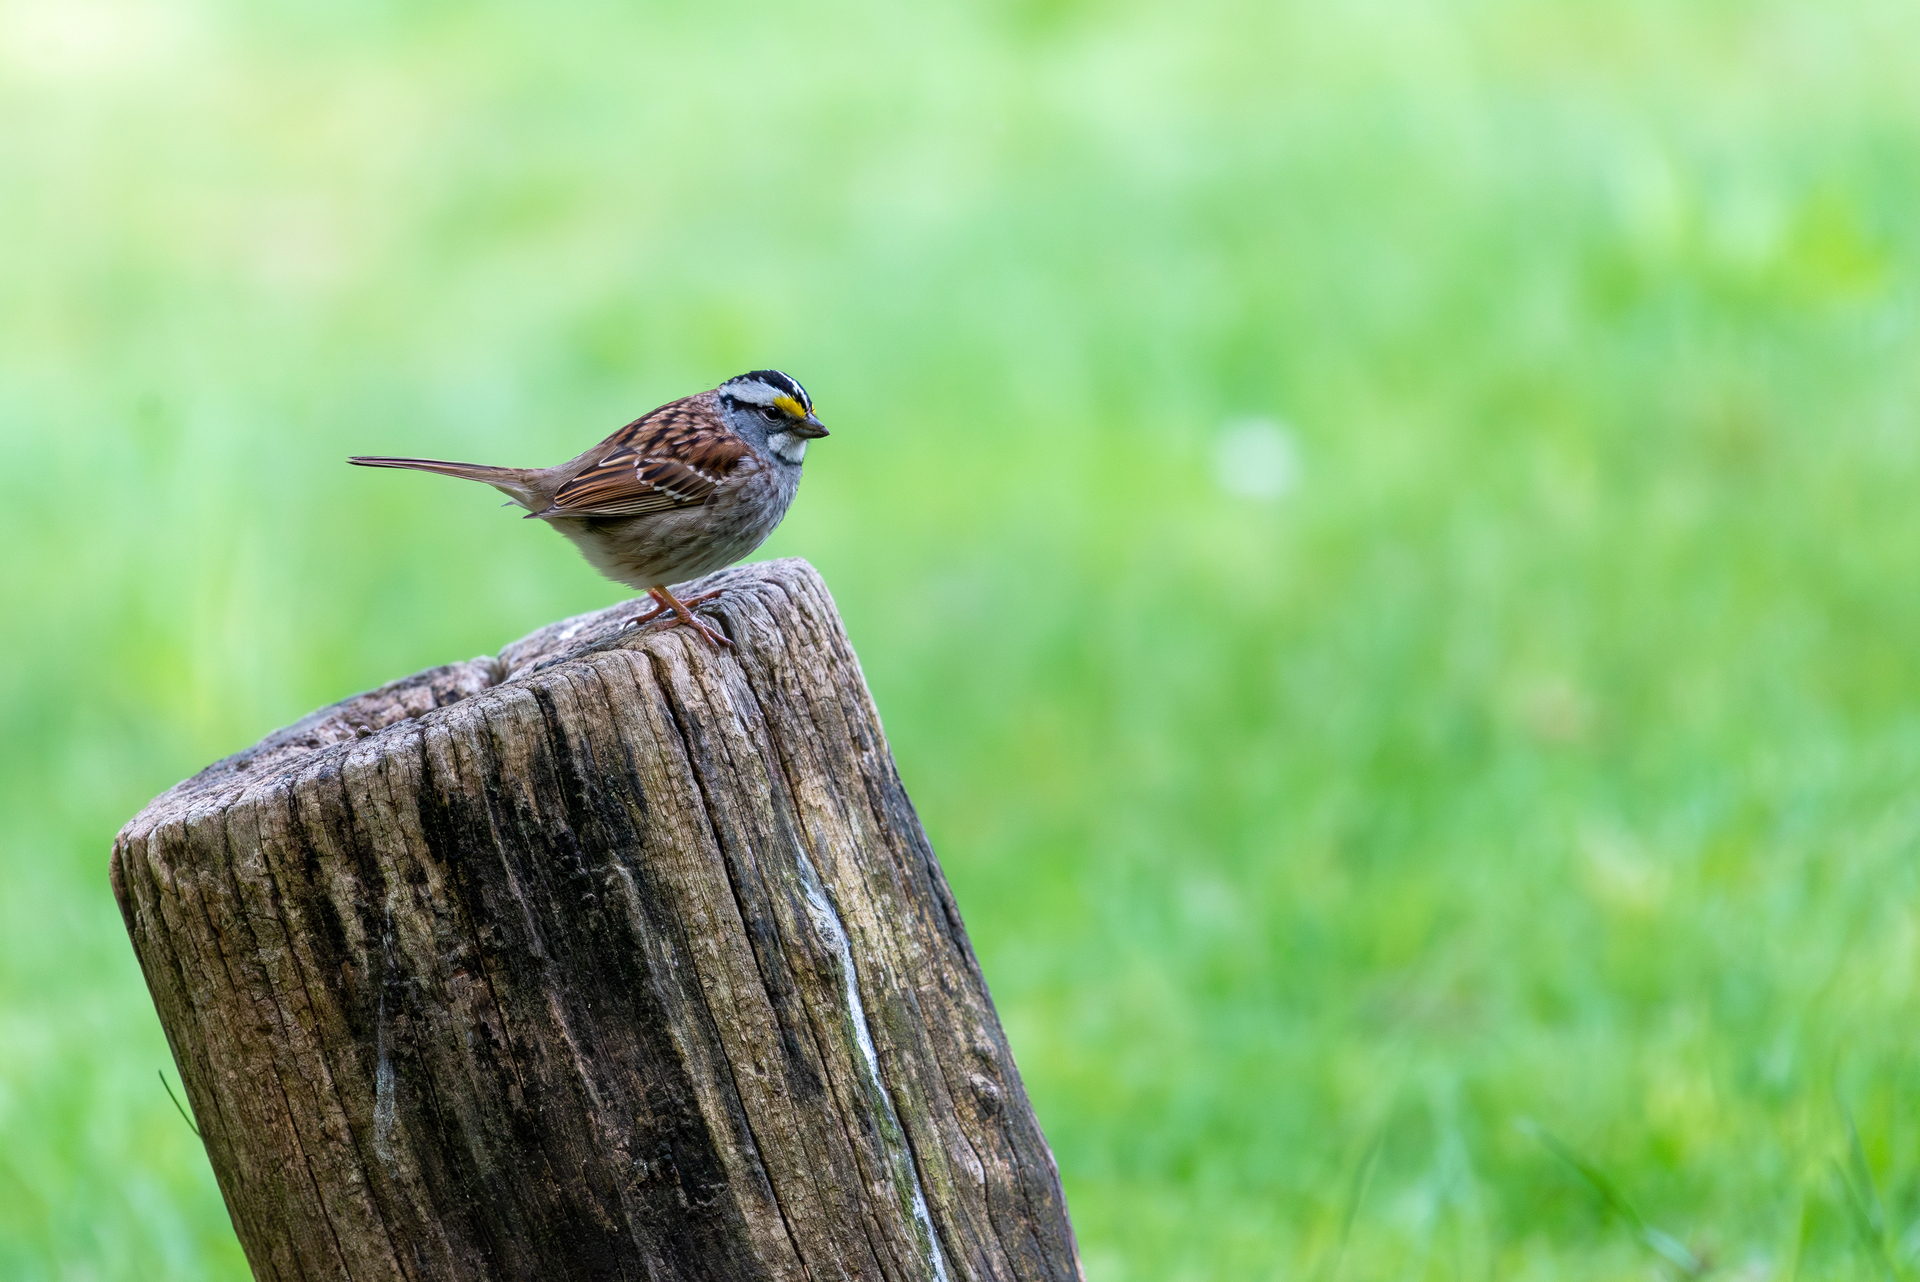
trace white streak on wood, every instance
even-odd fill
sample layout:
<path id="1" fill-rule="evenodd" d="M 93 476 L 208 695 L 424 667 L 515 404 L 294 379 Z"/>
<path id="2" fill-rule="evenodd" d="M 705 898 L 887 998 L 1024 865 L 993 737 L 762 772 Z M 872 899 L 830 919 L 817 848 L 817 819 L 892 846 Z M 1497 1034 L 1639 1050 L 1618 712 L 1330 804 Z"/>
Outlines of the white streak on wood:
<path id="1" fill-rule="evenodd" d="M 895 1167 L 896 1180 L 903 1175 L 910 1186 L 910 1209 L 919 1230 L 920 1245 L 936 1282 L 948 1282 L 946 1263 L 930 1215 L 915 1160 L 891 1097 L 881 1076 L 877 1050 L 865 1012 L 847 932 L 822 883 L 816 869 L 804 850 L 796 850 L 803 886 L 814 925 L 835 949 L 851 1021 L 867 1070 L 871 1092 L 880 1103 L 887 1123 L 886 1149 Z"/>

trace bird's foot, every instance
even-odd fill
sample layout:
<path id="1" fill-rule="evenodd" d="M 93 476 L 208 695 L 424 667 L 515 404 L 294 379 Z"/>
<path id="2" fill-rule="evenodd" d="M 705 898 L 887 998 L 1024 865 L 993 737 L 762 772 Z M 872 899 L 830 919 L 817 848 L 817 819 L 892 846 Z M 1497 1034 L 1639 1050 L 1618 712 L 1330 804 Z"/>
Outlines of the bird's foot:
<path id="1" fill-rule="evenodd" d="M 629 620 L 626 626 L 637 629 L 665 619 L 669 621 L 668 626 L 686 626 L 692 628 L 717 649 L 733 648 L 729 639 L 697 618 L 693 608 L 724 595 L 721 591 L 711 591 L 682 600 L 674 597 L 665 587 L 649 589 L 649 595 L 655 604 L 654 608 Z"/>

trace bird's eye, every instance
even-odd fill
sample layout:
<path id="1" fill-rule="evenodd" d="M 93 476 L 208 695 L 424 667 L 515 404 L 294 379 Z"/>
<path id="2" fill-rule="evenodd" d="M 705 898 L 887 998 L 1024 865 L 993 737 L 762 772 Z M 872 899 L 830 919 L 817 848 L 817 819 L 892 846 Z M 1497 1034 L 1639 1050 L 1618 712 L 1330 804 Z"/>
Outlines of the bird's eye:
<path id="1" fill-rule="evenodd" d="M 760 413 L 768 420 L 774 422 L 780 421 L 783 416 L 780 410 L 774 406 L 764 406 L 760 408 Z"/>

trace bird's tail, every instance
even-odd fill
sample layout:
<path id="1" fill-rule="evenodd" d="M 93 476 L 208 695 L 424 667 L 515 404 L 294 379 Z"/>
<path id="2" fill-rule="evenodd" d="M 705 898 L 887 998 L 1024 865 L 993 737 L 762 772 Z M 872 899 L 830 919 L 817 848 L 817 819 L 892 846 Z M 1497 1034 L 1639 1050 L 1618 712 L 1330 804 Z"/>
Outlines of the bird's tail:
<path id="1" fill-rule="evenodd" d="M 475 480 L 491 485 L 530 510 L 535 499 L 528 483 L 530 472 L 525 469 L 406 457 L 370 456 L 355 456 L 348 459 L 352 465 L 419 470 L 457 478 Z"/>

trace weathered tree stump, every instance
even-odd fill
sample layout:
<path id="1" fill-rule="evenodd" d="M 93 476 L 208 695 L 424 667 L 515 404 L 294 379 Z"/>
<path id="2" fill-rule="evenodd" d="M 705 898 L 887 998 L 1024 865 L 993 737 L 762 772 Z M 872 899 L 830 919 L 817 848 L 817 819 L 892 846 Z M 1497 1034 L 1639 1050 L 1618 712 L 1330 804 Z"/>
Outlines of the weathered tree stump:
<path id="1" fill-rule="evenodd" d="M 1080 1271 L 1055 1166 L 1031 1110 L 947 884 L 897 775 L 856 660 L 822 581 L 803 561 L 782 561 L 712 576 L 728 592 L 712 609 L 737 649 L 716 654 L 685 629 L 620 633 L 625 606 L 551 626 L 490 657 L 436 669 L 327 708 L 172 789 L 125 827 L 114 847 L 112 883 L 242 1244 L 259 1279 L 1071 1279 Z"/>

